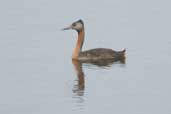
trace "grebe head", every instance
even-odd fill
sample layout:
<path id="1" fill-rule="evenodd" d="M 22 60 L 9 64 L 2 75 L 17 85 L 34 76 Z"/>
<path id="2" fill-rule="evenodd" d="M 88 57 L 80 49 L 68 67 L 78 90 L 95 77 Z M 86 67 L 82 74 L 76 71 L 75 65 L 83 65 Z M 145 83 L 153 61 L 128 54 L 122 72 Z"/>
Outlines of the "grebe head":
<path id="1" fill-rule="evenodd" d="M 70 26 L 63 29 L 61 30 L 68 30 L 72 29 L 77 31 L 78 32 L 82 31 L 84 28 L 84 24 L 82 20 L 81 19 L 77 21 L 72 23 Z"/>

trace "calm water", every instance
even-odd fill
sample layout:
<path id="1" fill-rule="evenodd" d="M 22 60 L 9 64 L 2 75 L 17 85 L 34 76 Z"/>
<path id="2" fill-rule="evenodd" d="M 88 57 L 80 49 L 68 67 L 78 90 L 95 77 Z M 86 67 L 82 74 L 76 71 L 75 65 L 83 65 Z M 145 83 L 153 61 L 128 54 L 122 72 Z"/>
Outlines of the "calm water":
<path id="1" fill-rule="evenodd" d="M 77 0 L 73 1 L 61 0 L 8 0 L 4 1 L 0 1 L 0 65 L 0 113 L 3 114 L 56 114 L 111 114 L 170 114 L 171 112 L 171 61 L 171 28 L 170 1 L 148 0 L 139 1 L 135 0 L 93 0 L 81 1 Z M 71 60 L 72 51 L 76 41 L 76 32 L 72 31 L 60 31 L 60 29 L 69 25 L 80 18 L 84 20 L 86 29 L 86 39 L 84 49 L 89 49 L 99 47 L 111 48 L 116 50 L 127 49 L 127 55 L 126 64 L 115 63 L 109 66 L 101 67 L 89 64 L 80 64 Z"/>

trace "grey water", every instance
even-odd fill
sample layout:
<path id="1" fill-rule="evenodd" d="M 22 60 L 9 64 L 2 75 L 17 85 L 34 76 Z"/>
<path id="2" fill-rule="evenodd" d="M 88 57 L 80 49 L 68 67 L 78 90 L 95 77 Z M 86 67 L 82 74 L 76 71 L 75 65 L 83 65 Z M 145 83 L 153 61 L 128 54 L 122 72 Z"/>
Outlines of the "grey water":
<path id="1" fill-rule="evenodd" d="M 142 114 L 171 114 L 171 60 L 171 23 L 170 6 L 171 2 L 167 0 L 159 1 L 161 0 L 88 0 L 84 1 L 50 0 L 1 0 L 0 3 L 0 114 L 45 114 L 49 113 L 56 114 Z M 125 64 L 117 63 L 101 67 L 90 64 L 82 64 L 74 63 L 71 59 L 72 51 L 75 45 L 77 35 L 75 31 L 61 31 L 61 28 L 66 27 L 78 19 L 82 19 L 85 24 L 85 28 L 86 36 L 83 50 L 100 47 L 111 48 L 115 50 L 119 50 L 126 49 L 126 59 Z"/>

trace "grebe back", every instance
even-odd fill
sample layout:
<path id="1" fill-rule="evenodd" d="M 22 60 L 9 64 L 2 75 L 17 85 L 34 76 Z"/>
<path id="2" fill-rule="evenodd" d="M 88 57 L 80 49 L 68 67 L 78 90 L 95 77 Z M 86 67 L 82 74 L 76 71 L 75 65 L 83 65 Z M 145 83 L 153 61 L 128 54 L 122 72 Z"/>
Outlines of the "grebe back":
<path id="1" fill-rule="evenodd" d="M 103 48 L 99 48 L 91 49 L 86 51 L 82 51 L 82 47 L 84 42 L 84 37 L 85 33 L 84 28 L 84 24 L 82 20 L 79 20 L 75 22 L 71 24 L 72 25 L 68 27 L 63 29 L 64 30 L 68 30 L 72 29 L 77 31 L 78 35 L 78 37 L 77 42 L 72 55 L 72 59 L 76 60 L 85 61 L 90 61 L 88 60 L 92 61 L 107 60 L 112 59 L 116 61 L 120 60 L 124 60 L 125 58 L 125 51 L 126 51 L 125 49 L 121 51 L 115 51 L 111 49 Z"/>

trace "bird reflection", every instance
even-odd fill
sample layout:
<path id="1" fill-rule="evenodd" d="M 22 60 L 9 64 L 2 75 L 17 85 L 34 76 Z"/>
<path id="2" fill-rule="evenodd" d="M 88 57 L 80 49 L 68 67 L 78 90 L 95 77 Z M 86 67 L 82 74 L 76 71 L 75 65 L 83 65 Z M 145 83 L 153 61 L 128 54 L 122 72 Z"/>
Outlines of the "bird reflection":
<path id="1" fill-rule="evenodd" d="M 76 96 L 82 96 L 84 95 L 85 85 L 84 73 L 82 68 L 82 64 L 87 63 L 85 64 L 95 65 L 99 67 L 108 67 L 115 63 L 125 64 L 125 58 L 118 60 L 112 60 L 114 59 L 110 60 L 109 58 L 109 60 L 93 61 L 84 61 L 72 60 L 73 65 L 75 69 L 77 76 L 76 84 L 74 85 L 73 92 Z"/>
<path id="2" fill-rule="evenodd" d="M 84 73 L 82 69 L 82 63 L 80 61 L 76 60 L 72 60 L 72 62 L 74 66 L 77 76 L 77 84 L 74 86 L 73 93 L 76 93 L 78 97 L 79 96 L 83 96 L 85 87 L 85 84 Z"/>

